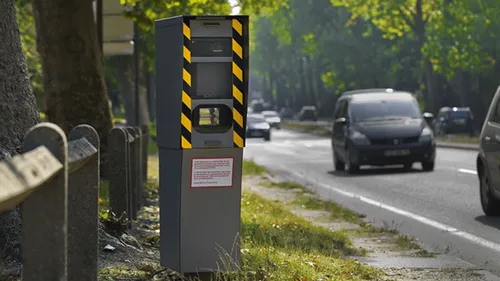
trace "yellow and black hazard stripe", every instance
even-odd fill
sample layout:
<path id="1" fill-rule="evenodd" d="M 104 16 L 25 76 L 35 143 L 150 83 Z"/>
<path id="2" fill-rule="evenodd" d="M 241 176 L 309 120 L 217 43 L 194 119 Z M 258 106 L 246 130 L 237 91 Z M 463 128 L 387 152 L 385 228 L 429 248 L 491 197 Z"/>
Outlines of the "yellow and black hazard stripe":
<path id="1" fill-rule="evenodd" d="M 184 39 L 183 48 L 183 80 L 182 101 L 181 124 L 181 149 L 192 149 L 191 136 L 192 131 L 191 112 L 191 99 L 190 95 L 191 89 L 191 61 L 190 40 L 191 42 L 189 19 L 184 17 L 183 28 Z"/>
<path id="2" fill-rule="evenodd" d="M 233 83 L 232 87 L 233 99 L 233 139 L 234 147 L 243 148 L 245 145 L 245 130 L 246 118 L 244 102 L 244 77 L 243 73 L 244 67 L 244 53 L 243 48 L 244 44 L 243 29 L 241 22 L 237 19 L 232 19 L 232 41 L 233 59 L 232 63 Z"/>

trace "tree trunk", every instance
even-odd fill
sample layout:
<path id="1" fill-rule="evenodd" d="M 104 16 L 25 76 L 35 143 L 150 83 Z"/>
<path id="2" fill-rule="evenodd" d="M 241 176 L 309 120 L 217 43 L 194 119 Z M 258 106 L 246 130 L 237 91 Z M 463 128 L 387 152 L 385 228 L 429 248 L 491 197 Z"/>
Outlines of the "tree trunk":
<path id="1" fill-rule="evenodd" d="M 40 55 L 44 79 L 44 87 L 47 94 L 46 100 L 48 121 L 58 124 L 67 133 L 74 127 L 81 124 L 88 124 L 94 127 L 100 135 L 101 167 L 107 167 L 107 140 L 108 132 L 113 128 L 112 117 L 104 80 L 104 72 L 94 19 L 91 1 L 63 0 L 33 0 L 32 3 L 37 35 L 37 49 Z"/>
<path id="2" fill-rule="evenodd" d="M 0 117 L 0 160 L 8 158 L 21 151 L 24 136 L 29 128 L 39 122 L 39 114 L 35 97 L 32 92 L 25 58 L 22 49 L 19 30 L 16 19 L 14 0 L 0 0 Z M 0 215 L 0 268 L 7 267 L 9 272 L 0 272 L 0 280 L 6 279 L 3 274 L 20 274 L 21 264 L 20 265 L 21 250 L 19 241 L 21 222 L 19 208 L 15 208 Z"/>

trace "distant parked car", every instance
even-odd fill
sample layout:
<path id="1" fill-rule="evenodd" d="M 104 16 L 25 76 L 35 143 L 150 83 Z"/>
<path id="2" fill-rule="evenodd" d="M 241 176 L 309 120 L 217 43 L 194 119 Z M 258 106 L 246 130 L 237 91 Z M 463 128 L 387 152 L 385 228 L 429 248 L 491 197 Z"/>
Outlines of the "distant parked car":
<path id="1" fill-rule="evenodd" d="M 459 134 L 468 134 L 473 137 L 475 131 L 474 128 L 474 118 L 472 113 L 469 107 L 442 107 L 439 111 L 433 123 L 433 128 L 436 135 Z"/>
<path id="2" fill-rule="evenodd" d="M 476 169 L 479 181 L 479 186 L 480 202 L 484 213 L 488 216 L 500 216 L 500 129 L 500 86 L 494 96 L 491 103 L 480 135 L 479 146 L 479 150 L 476 162 Z"/>
<path id="3" fill-rule="evenodd" d="M 268 122 L 266 122 L 265 117 L 261 114 L 251 114 L 247 116 L 246 138 L 262 138 L 266 141 L 270 141 L 271 137 L 271 130 L 270 126 Z"/>
<path id="4" fill-rule="evenodd" d="M 313 121 L 317 121 L 318 119 L 318 112 L 316 107 L 314 106 L 303 106 L 297 116 L 300 121 L 307 121 L 305 120 Z"/>
<path id="5" fill-rule="evenodd" d="M 281 125 L 281 119 L 279 115 L 276 111 L 264 111 L 260 113 L 264 116 L 264 117 L 267 123 L 268 122 L 270 124 L 271 128 L 273 128 L 280 129 Z"/>

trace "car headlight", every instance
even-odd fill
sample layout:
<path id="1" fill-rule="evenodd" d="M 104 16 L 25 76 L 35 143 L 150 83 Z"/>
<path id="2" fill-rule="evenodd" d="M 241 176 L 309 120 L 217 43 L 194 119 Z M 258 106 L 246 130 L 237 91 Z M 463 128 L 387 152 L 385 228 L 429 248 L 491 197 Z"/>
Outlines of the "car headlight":
<path id="1" fill-rule="evenodd" d="M 356 131 L 352 131 L 351 134 L 351 138 L 354 143 L 360 145 L 369 145 L 370 143 L 370 142 L 366 137 L 365 135 L 361 133 Z"/>
<path id="2" fill-rule="evenodd" d="M 419 140 L 421 142 L 428 142 L 433 140 L 433 133 L 431 129 L 427 127 L 425 127 L 422 131 Z"/>
<path id="3" fill-rule="evenodd" d="M 268 123 L 257 123 L 259 124 L 255 124 L 254 127 L 256 129 L 269 129 L 270 127 Z"/>

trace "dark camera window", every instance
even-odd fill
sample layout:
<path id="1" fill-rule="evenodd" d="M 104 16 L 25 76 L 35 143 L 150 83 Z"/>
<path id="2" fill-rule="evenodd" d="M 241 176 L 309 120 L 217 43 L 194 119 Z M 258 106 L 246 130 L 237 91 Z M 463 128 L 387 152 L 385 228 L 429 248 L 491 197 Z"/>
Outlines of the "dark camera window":
<path id="1" fill-rule="evenodd" d="M 228 131 L 232 126 L 233 119 L 231 110 L 228 106 L 224 105 L 200 105 L 193 110 L 192 114 L 193 128 L 197 131 L 201 133 L 222 133 Z"/>
<path id="2" fill-rule="evenodd" d="M 232 57 L 232 42 L 231 38 L 201 38 L 192 38 L 191 43 L 191 53 L 192 57 Z"/>
<path id="3" fill-rule="evenodd" d="M 199 63 L 193 63 L 192 77 L 192 85 L 191 94 L 193 99 L 227 99 L 232 98 L 232 62 L 201 62 Z"/>

